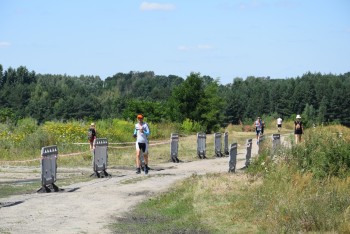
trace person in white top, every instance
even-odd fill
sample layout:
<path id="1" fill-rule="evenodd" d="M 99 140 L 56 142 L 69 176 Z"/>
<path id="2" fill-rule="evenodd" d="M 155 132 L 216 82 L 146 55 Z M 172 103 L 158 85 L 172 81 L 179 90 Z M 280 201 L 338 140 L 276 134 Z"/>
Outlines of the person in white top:
<path id="1" fill-rule="evenodd" d="M 133 135 L 136 140 L 136 173 L 139 174 L 141 173 L 141 162 L 140 158 L 141 154 L 141 150 L 142 150 L 144 158 L 145 165 L 143 169 L 144 169 L 145 174 L 148 174 L 149 167 L 148 166 L 148 137 L 150 134 L 150 130 L 147 123 L 143 121 L 143 115 L 139 114 L 137 117 L 138 123 L 135 124 L 134 133 Z"/>
<path id="2" fill-rule="evenodd" d="M 257 119 L 254 123 L 256 134 L 257 143 L 259 143 L 259 138 L 261 134 L 262 130 L 262 122 L 260 117 L 257 117 Z"/>
<path id="3" fill-rule="evenodd" d="M 278 133 L 279 131 L 280 133 L 280 131 L 282 127 L 282 119 L 280 116 L 277 120 Z"/>

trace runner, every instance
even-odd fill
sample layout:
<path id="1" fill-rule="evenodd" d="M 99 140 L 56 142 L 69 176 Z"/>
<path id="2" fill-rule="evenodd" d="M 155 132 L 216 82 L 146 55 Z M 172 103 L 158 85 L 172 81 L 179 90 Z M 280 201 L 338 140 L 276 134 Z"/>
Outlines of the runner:
<path id="1" fill-rule="evenodd" d="M 136 173 L 139 174 L 141 173 L 141 161 L 140 157 L 141 155 L 141 151 L 142 149 L 145 164 L 144 169 L 145 174 L 148 174 L 149 167 L 148 166 L 148 145 L 149 147 L 148 138 L 149 134 L 150 136 L 150 131 L 147 123 L 142 121 L 144 118 L 142 114 L 138 114 L 137 117 L 138 123 L 135 124 L 134 135 L 133 135 L 136 140 Z"/>
<path id="2" fill-rule="evenodd" d="M 294 126 L 295 124 L 294 129 L 295 139 L 295 143 L 297 144 L 301 142 L 301 136 L 303 133 L 303 124 L 301 120 L 301 116 L 299 115 L 296 116 L 296 121 L 294 121 Z"/>
<path id="3" fill-rule="evenodd" d="M 280 116 L 277 120 L 277 125 L 278 131 L 279 133 L 282 127 L 282 119 Z"/>
<path id="4" fill-rule="evenodd" d="M 95 123 L 91 123 L 91 124 L 88 131 L 88 137 L 90 148 L 90 150 L 93 150 L 94 148 L 94 143 L 96 139 L 96 135 L 97 136 Z"/>
<path id="5" fill-rule="evenodd" d="M 258 119 L 254 122 L 256 134 L 257 144 L 259 144 L 259 140 L 261 133 L 262 129 L 262 125 L 261 118 L 259 117 L 256 118 Z"/>

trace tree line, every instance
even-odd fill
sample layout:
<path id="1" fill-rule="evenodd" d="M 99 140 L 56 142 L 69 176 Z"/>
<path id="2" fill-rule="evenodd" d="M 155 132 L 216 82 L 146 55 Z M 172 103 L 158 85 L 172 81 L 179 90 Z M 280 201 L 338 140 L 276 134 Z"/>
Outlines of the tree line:
<path id="1" fill-rule="evenodd" d="M 199 73 L 191 73 L 186 79 L 174 75 L 164 76 L 155 74 L 151 71 L 140 72 L 118 73 L 103 80 L 97 76 L 74 76 L 51 74 L 37 74 L 23 66 L 4 70 L 0 63 L 0 122 L 11 121 L 15 123 L 18 119 L 29 117 L 36 119 L 39 124 L 50 120 L 68 121 L 73 119 L 93 120 L 113 118 L 119 118 L 127 120 L 134 120 L 137 113 L 144 113 L 148 121 L 157 122 L 171 121 L 181 123 L 186 120 L 201 125 L 206 132 L 214 131 L 228 124 L 250 123 L 255 117 L 266 115 L 285 118 L 294 118 L 296 114 L 302 114 L 308 124 L 318 124 L 337 121 L 346 125 L 350 124 L 350 72 L 338 75 L 307 72 L 300 77 L 284 79 L 271 79 L 267 77 L 260 77 L 234 78 L 232 83 L 225 85 L 220 84 L 219 79 L 214 79 L 209 76 L 203 76 Z"/>

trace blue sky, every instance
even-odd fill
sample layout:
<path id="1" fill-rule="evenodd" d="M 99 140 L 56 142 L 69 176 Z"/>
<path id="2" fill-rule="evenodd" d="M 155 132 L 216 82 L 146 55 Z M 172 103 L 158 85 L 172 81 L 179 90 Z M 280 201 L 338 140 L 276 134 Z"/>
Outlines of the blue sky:
<path id="1" fill-rule="evenodd" d="M 28 70 L 43 74 L 92 75 L 100 76 L 101 80 L 120 72 L 127 73 L 131 71 L 154 71 L 156 75 L 177 75 L 185 78 L 192 72 L 210 76 L 215 79 L 219 78 L 221 84 L 231 83 L 235 77 L 245 78 L 249 76 L 269 76 L 273 78 L 288 78 L 300 76 L 309 71 L 314 72 L 342 74 L 350 71 L 350 1 L 346 0 L 181 0 L 161 0 L 149 1 L 127 0 L 61 0 L 57 1 L 41 0 L 0 0 L 0 62 L 4 69 L 26 66 Z"/>

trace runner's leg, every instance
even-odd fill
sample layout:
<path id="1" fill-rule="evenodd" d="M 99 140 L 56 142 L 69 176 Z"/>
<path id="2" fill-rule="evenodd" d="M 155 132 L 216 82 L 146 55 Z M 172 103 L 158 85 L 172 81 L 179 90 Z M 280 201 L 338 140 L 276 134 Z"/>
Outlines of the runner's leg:
<path id="1" fill-rule="evenodd" d="M 141 167 L 140 156 L 140 151 L 138 143 L 136 141 L 136 167 L 139 168 Z"/>
<path id="2" fill-rule="evenodd" d="M 143 155 L 144 155 L 145 164 L 148 165 L 148 148 L 149 144 L 147 142 L 146 144 L 145 151 Z"/>

